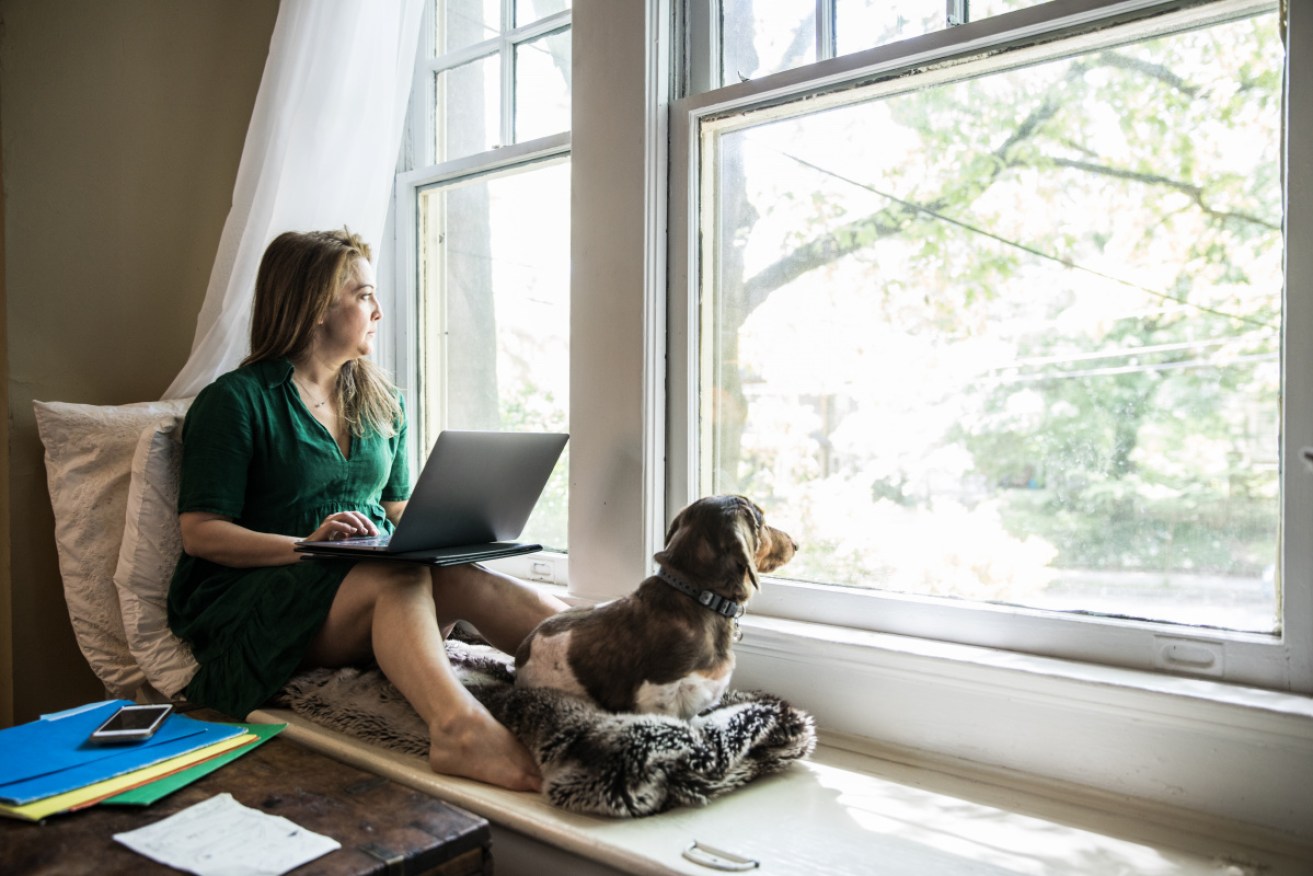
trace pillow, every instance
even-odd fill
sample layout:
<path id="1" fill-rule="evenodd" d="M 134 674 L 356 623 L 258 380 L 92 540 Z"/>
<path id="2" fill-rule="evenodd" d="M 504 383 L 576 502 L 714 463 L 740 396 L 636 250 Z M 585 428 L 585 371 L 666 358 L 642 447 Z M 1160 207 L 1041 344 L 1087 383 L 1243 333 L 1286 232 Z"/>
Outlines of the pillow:
<path id="1" fill-rule="evenodd" d="M 190 400 L 170 400 L 113 406 L 34 401 L 34 410 L 39 437 L 44 446 L 48 485 L 55 519 L 55 538 L 61 576 L 72 627 L 84 658 L 112 696 L 134 698 L 146 678 L 129 651 L 113 578 L 123 532 L 132 457 L 143 429 L 165 417 L 184 413 Z"/>
<path id="2" fill-rule="evenodd" d="M 132 460 L 122 543 L 114 576 L 129 650 L 153 687 L 169 699 L 180 693 L 198 668 L 188 646 L 176 637 L 168 626 L 166 602 L 169 584 L 182 548 L 177 509 L 181 462 L 182 415 L 162 419 L 143 429 Z"/>

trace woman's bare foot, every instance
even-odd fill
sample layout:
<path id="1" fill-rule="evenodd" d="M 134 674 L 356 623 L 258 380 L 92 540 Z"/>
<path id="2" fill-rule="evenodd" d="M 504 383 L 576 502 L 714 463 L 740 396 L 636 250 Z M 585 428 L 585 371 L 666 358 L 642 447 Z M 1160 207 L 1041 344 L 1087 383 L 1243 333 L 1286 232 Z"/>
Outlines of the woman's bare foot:
<path id="1" fill-rule="evenodd" d="M 477 705 L 462 714 L 444 716 L 431 727 L 430 766 L 435 772 L 466 777 L 518 791 L 540 791 L 542 782 L 537 766 L 529 752 L 510 731 L 498 722 L 481 706 Z"/>

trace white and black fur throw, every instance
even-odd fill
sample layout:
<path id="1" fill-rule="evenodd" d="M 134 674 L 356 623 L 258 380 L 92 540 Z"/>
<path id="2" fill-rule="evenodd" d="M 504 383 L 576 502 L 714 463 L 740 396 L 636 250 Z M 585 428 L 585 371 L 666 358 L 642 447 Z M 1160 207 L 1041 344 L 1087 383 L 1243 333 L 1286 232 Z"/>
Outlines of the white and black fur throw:
<path id="1" fill-rule="evenodd" d="M 616 817 L 645 816 L 681 806 L 699 806 L 758 777 L 778 772 L 815 749 L 813 717 L 766 693 L 729 691 L 719 705 L 687 720 L 660 715 L 607 713 L 580 699 L 549 689 L 516 689 L 508 657 L 486 646 L 449 640 L 448 657 L 465 686 L 533 752 L 543 776 L 545 797 L 555 806 L 576 812 Z M 280 693 L 277 703 L 316 723 L 378 745 L 427 760 L 429 741 L 427 727 L 392 684 L 376 669 L 318 669 L 296 675 Z"/>

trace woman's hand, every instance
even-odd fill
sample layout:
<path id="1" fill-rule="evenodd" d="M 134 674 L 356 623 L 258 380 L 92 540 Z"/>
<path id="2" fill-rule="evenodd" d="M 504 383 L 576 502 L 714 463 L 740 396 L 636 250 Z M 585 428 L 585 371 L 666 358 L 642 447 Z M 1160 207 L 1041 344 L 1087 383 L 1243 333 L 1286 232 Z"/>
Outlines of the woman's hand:
<path id="1" fill-rule="evenodd" d="M 306 541 L 321 541 L 338 540 L 351 537 L 372 536 L 378 535 L 378 529 L 369 517 L 358 511 L 342 511 L 327 516 L 316 530 L 307 537 Z"/>

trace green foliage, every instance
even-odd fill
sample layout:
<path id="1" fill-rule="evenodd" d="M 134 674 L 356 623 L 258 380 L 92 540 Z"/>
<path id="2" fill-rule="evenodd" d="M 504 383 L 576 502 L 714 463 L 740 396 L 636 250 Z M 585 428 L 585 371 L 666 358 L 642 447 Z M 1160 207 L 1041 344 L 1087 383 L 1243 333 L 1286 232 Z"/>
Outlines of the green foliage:
<path id="1" fill-rule="evenodd" d="M 1275 413 L 1279 406 L 1282 216 L 1279 157 L 1282 52 L 1273 14 L 1265 15 L 1040 64 L 1006 76 L 984 75 L 833 111 L 827 125 L 849 118 L 846 138 L 870 147 L 870 171 L 826 174 L 825 148 L 796 159 L 813 173 L 814 191 L 779 196 L 779 182 L 750 193 L 752 227 L 724 230 L 749 251 L 786 210 L 796 218 L 778 238 L 782 255 L 741 282 L 746 303 L 724 310 L 740 318 L 722 331 L 744 333 L 758 308 L 782 307 L 796 289 L 826 290 L 840 311 L 927 355 L 988 362 L 1001 344 L 1012 347 L 1009 363 L 963 374 L 961 384 L 918 400 L 920 416 L 944 424 L 932 441 L 934 451 L 967 459 L 952 475 L 964 525 L 984 534 L 1001 527 L 995 550 L 1020 556 L 1032 537 L 1051 545 L 1054 568 L 1177 571 L 1257 576 L 1273 561 L 1277 526 Z M 872 450 L 878 429 L 900 428 L 881 417 L 912 416 L 912 406 L 892 403 L 901 375 L 860 370 L 874 355 L 837 342 L 811 351 L 814 363 L 847 356 L 848 370 L 817 367 L 805 397 L 843 400 L 818 422 L 785 434 L 786 417 L 749 398 L 719 407 L 727 418 L 744 411 L 745 427 L 721 423 L 725 435 L 745 434 L 743 446 L 717 448 L 720 470 L 736 476 L 722 486 L 802 507 L 848 477 L 861 489 L 843 494 L 853 513 L 897 527 L 943 502 L 920 483 L 913 450 Z M 883 553 L 817 529 L 814 573 L 844 580 L 879 579 Z M 755 361 L 751 343 L 734 335 L 741 362 Z M 789 449 L 811 444 L 816 455 L 789 462 Z M 792 307 L 798 323 L 821 320 L 805 308 Z M 805 121 L 782 141 L 797 150 Z M 930 360 L 906 362 L 909 371 L 931 369 Z"/>
<path id="2" fill-rule="evenodd" d="M 512 387 L 503 387 L 501 406 L 501 427 L 508 431 L 568 432 L 566 408 L 551 391 L 540 388 L 533 380 L 530 371 L 525 370 L 523 379 Z M 568 444 L 543 492 L 523 535 L 523 540 L 539 543 L 550 549 L 564 550 L 568 542 L 568 496 L 569 448 Z"/>

